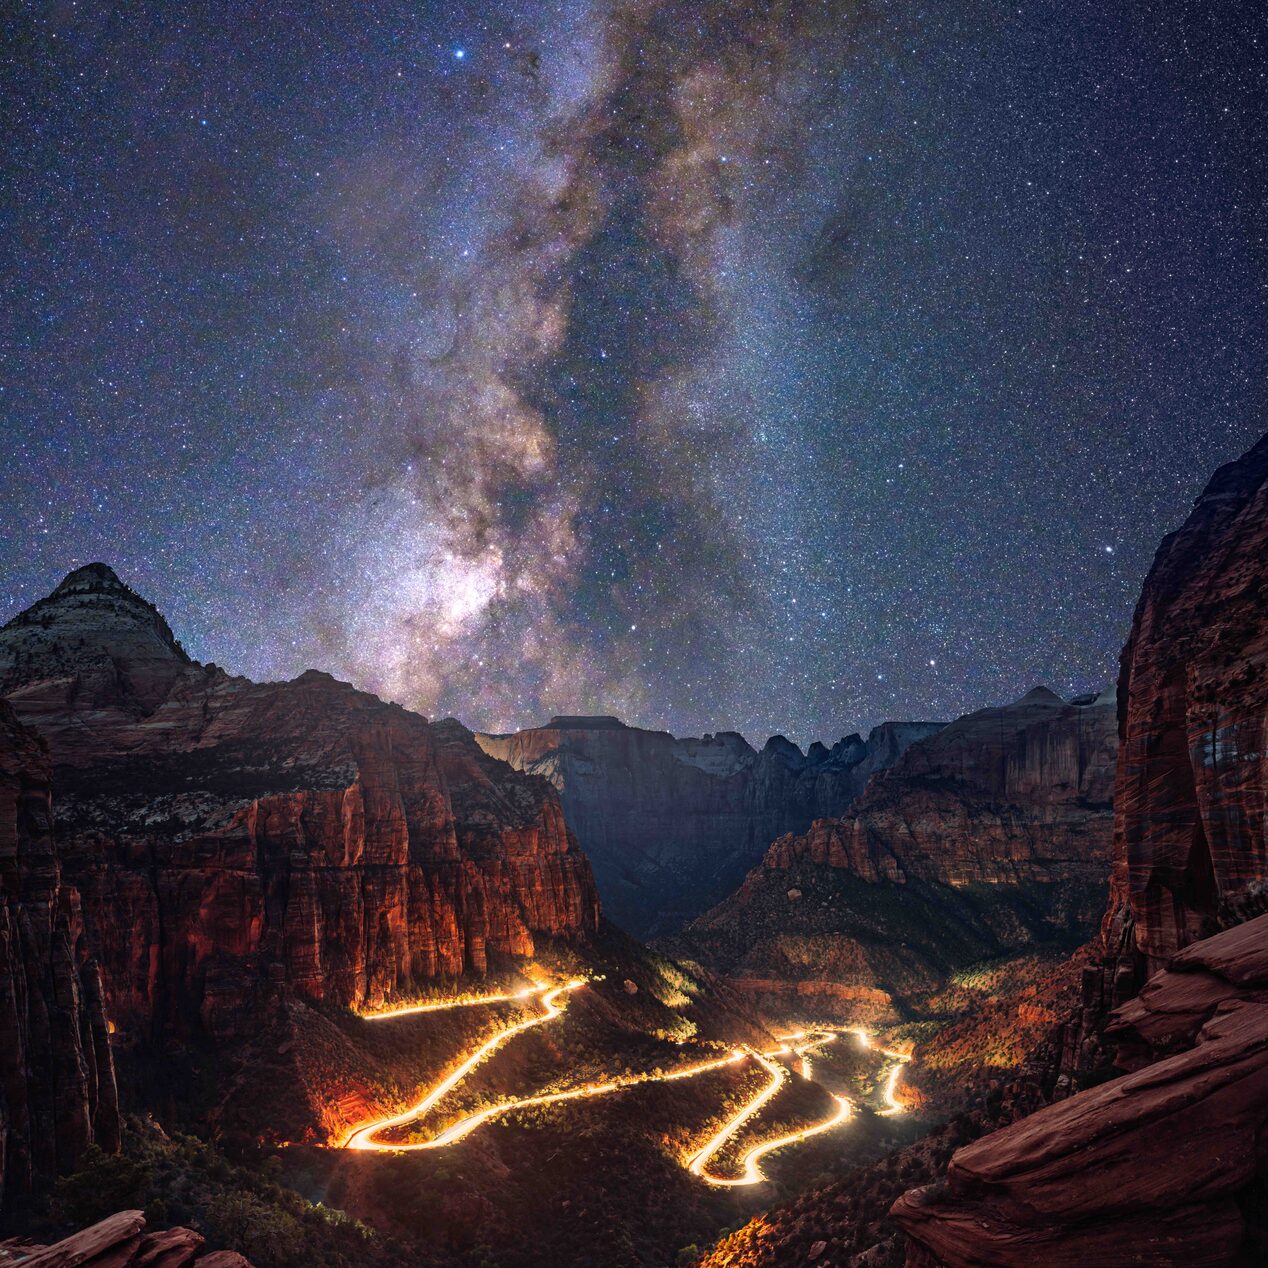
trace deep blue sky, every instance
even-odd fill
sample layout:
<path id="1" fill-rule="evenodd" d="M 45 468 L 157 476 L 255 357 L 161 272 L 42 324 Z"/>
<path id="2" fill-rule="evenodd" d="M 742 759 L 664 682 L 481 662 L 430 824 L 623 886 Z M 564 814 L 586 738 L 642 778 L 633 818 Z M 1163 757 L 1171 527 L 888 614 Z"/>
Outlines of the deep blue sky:
<path id="1" fill-rule="evenodd" d="M 73 566 L 100 557 L 163 609 L 193 654 L 256 677 L 292 676 L 313 663 L 421 709 L 489 728 L 528 724 L 555 712 L 609 711 L 683 733 L 724 728 L 823 739 L 890 717 L 947 717 L 1044 682 L 1066 693 L 1109 684 L 1148 560 L 1212 472 L 1265 431 L 1265 17 L 1260 4 L 796 4 L 783 8 L 679 2 L 648 4 L 28 5 L 6 8 L 3 33 L 4 257 L 0 271 L 0 618 L 24 608 Z"/>

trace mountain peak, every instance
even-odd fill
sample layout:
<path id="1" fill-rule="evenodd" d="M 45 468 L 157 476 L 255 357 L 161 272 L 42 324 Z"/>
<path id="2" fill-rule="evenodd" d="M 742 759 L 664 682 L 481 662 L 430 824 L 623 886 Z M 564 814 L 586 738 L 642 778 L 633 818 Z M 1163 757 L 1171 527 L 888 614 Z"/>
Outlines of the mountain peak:
<path id="1" fill-rule="evenodd" d="M 76 593 L 101 592 L 131 593 L 111 567 L 103 562 L 93 562 L 69 572 L 52 593 L 53 596 Z"/>
<path id="2" fill-rule="evenodd" d="M 75 690 L 87 703 L 116 700 L 142 712 L 158 705 L 177 677 L 193 664 L 157 608 L 128 587 L 107 564 L 94 562 L 69 572 L 50 594 L 40 599 L 0 629 L 0 695 L 38 692 L 42 682 L 77 680 Z"/>
<path id="3" fill-rule="evenodd" d="M 555 715 L 545 725 L 544 730 L 579 730 L 628 729 L 626 724 L 615 716 L 607 715 Z"/>
<path id="4" fill-rule="evenodd" d="M 1024 694 L 1017 703 L 1064 703 L 1056 693 L 1044 685 L 1037 685 Z"/>

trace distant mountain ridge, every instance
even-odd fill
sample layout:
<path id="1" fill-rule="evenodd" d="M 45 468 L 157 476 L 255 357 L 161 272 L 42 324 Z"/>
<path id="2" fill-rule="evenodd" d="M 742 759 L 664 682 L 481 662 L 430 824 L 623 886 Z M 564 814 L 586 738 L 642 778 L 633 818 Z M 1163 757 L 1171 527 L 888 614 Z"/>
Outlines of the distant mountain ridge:
<path id="1" fill-rule="evenodd" d="M 613 716 L 555 716 L 544 726 L 501 735 L 476 733 L 476 740 L 486 752 L 527 773 L 543 776 L 559 790 L 568 824 L 592 862 L 608 914 L 638 936 L 670 932 L 726 895 L 777 836 L 806 829 L 816 819 L 841 813 L 858 797 L 873 774 L 888 767 L 914 742 L 938 733 L 943 722 L 887 722 L 873 729 L 866 740 L 853 733 L 829 747 L 817 741 L 804 752 L 781 735 L 772 736 L 759 751 L 733 730 L 690 738 L 629 726 Z"/>
<path id="2" fill-rule="evenodd" d="M 936 989 L 950 972 L 987 958 L 1042 945 L 1072 947 L 1094 932 L 1103 900 L 1112 836 L 1116 713 L 1110 692 L 1067 702 L 1040 686 L 1009 705 L 975 711 L 907 747 L 842 816 L 819 819 L 806 831 L 778 837 L 732 896 L 693 922 L 671 946 L 731 978 L 778 1016 L 781 1000 L 811 997 L 848 1014 L 892 1019 L 904 999 Z"/>

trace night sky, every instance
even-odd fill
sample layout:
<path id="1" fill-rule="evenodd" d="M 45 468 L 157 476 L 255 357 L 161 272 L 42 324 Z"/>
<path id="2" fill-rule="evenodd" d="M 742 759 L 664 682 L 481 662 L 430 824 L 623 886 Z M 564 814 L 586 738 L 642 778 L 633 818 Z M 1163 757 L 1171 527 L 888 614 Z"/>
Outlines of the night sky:
<path id="1" fill-rule="evenodd" d="M 1178 525 L 1210 473 L 1265 431 L 1268 18 L 1261 3 L 656 3 L 70 4 L 3 5 L 0 365 L 0 619 L 45 594 L 70 567 L 101 558 L 164 611 L 192 654 L 258 678 L 291 677 L 312 664 L 429 713 L 501 730 L 564 712 L 608 712 L 684 734 L 726 728 L 828 740 L 889 717 L 945 718 L 1045 683 L 1066 694 L 1110 684 L 1141 580 L 1161 536 Z"/>

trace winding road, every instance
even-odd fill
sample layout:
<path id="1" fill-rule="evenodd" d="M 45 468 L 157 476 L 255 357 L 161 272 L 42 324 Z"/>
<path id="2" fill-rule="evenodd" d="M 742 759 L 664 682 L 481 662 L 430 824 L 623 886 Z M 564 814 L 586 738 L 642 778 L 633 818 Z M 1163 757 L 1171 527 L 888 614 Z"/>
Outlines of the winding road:
<path id="1" fill-rule="evenodd" d="M 769 1053 L 741 1047 L 724 1056 L 666 1072 L 629 1075 L 553 1093 L 508 1099 L 463 1117 L 428 1140 L 404 1142 L 382 1141 L 382 1134 L 420 1119 L 472 1072 L 513 1037 L 562 1016 L 568 994 L 587 985 L 579 977 L 560 985 L 530 988 L 514 993 L 468 996 L 395 1008 L 363 1016 L 366 1021 L 378 1022 L 416 1014 L 538 998 L 544 1010 L 540 1014 L 511 1024 L 477 1047 L 407 1110 L 357 1126 L 343 1142 L 344 1149 L 393 1153 L 444 1148 L 460 1141 L 486 1122 L 516 1110 L 609 1094 L 647 1083 L 687 1079 L 752 1059 L 767 1073 L 768 1082 L 684 1163 L 690 1172 L 714 1187 L 737 1187 L 760 1183 L 766 1179 L 759 1163 L 766 1155 L 833 1129 L 849 1119 L 853 1108 L 848 1098 L 833 1095 L 837 1108 L 832 1115 L 803 1129 L 753 1146 L 739 1158 L 739 1176 L 722 1176 L 710 1170 L 710 1163 L 759 1111 L 776 1095 L 789 1077 L 779 1058 L 799 1057 L 805 1077 L 809 1078 L 811 1054 L 843 1033 L 854 1033 L 865 1047 L 872 1046 L 869 1033 L 859 1028 L 846 1032 L 818 1029 L 779 1037 L 781 1046 Z M 895 1061 L 883 1091 L 889 1113 L 902 1112 L 894 1092 L 907 1056 L 885 1049 L 876 1050 Z"/>

